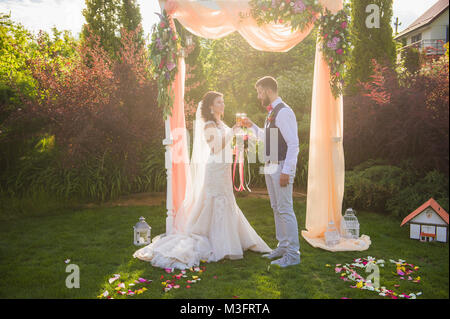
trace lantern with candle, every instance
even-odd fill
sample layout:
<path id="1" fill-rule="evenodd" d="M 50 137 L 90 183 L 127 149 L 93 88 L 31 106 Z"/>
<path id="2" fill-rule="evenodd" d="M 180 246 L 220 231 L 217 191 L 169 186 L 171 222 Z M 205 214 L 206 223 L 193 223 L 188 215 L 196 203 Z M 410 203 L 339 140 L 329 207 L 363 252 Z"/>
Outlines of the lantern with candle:
<path id="1" fill-rule="evenodd" d="M 133 225 L 134 231 L 134 244 L 137 246 L 146 245 L 150 244 L 151 240 L 150 241 L 151 235 L 151 227 L 145 222 L 145 218 L 144 217 L 140 217 L 139 221 L 134 227 Z"/>

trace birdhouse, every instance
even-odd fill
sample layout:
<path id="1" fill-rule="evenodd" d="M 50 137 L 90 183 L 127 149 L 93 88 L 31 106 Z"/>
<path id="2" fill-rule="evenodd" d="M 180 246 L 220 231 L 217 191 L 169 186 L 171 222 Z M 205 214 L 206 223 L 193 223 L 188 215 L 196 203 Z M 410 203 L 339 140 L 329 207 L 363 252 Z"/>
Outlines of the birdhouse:
<path id="1" fill-rule="evenodd" d="M 410 229 L 410 238 L 426 242 L 436 241 L 441 242 L 448 242 L 449 234 L 449 215 L 432 197 L 430 199 L 402 220 L 401 226 L 409 223 Z"/>
<path id="2" fill-rule="evenodd" d="M 133 225 L 134 231 L 134 244 L 137 246 L 146 245 L 150 244 L 151 240 L 150 241 L 151 235 L 151 227 L 145 222 L 145 218 L 144 217 L 140 217 L 139 221 L 134 227 Z"/>
<path id="3" fill-rule="evenodd" d="M 347 209 L 344 215 L 341 220 L 341 226 L 340 228 L 342 237 L 348 239 L 358 239 L 359 237 L 359 228 L 360 226 L 357 217 L 355 216 L 355 212 L 352 208 L 348 208 L 350 209 Z"/>
<path id="4" fill-rule="evenodd" d="M 336 245 L 339 244 L 340 240 L 340 236 L 338 231 L 337 230 L 333 221 L 330 221 L 327 228 L 325 232 L 325 242 L 327 246 L 331 247 Z"/>

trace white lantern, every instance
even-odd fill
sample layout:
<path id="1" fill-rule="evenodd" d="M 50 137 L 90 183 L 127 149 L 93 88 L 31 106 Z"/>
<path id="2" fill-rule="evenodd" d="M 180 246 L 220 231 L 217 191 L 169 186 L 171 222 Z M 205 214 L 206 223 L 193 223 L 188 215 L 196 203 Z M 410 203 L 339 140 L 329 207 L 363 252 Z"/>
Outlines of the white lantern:
<path id="1" fill-rule="evenodd" d="M 325 233 L 325 242 L 327 246 L 331 247 L 336 245 L 339 244 L 340 240 L 340 236 L 339 233 L 336 228 L 333 221 L 330 221 L 328 225 L 327 229 Z"/>
<path id="2" fill-rule="evenodd" d="M 349 239 L 358 239 L 359 237 L 359 224 L 358 220 L 355 215 L 355 211 L 351 208 L 347 209 L 344 215 L 341 220 L 341 233 L 342 237 Z"/>
<path id="3" fill-rule="evenodd" d="M 138 246 L 151 244 L 150 243 L 151 233 L 151 227 L 145 222 L 145 218 L 144 217 L 140 217 L 139 221 L 134 227 L 133 225 L 134 231 L 134 244 Z"/>

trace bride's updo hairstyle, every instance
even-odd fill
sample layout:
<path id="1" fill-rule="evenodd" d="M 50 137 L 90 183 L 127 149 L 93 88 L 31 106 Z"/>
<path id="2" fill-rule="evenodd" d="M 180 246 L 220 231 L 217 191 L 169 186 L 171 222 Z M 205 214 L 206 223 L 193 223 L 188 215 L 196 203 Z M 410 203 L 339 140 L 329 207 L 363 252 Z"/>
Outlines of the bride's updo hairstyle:
<path id="1" fill-rule="evenodd" d="M 202 118 L 205 122 L 209 121 L 213 121 L 217 124 L 218 124 L 214 116 L 211 111 L 215 100 L 218 97 L 223 97 L 223 94 L 218 92 L 212 91 L 210 91 L 205 94 L 202 100 L 202 104 L 201 113 Z"/>

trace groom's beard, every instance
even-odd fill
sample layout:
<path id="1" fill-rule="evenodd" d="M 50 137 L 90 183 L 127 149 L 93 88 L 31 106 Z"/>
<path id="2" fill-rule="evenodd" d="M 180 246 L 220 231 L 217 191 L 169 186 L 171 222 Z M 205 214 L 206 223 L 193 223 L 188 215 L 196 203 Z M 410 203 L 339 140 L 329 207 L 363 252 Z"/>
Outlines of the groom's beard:
<path id="1" fill-rule="evenodd" d="M 271 103 L 270 99 L 267 97 L 264 98 L 260 100 L 261 104 L 261 107 L 265 110 L 267 106 L 269 106 Z"/>

